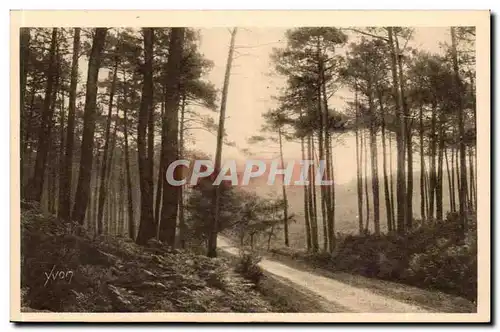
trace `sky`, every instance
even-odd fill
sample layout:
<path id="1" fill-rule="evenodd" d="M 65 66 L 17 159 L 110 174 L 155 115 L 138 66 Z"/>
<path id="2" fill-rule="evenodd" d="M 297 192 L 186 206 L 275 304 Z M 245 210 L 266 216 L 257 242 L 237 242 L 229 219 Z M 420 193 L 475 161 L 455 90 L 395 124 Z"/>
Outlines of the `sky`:
<path id="1" fill-rule="evenodd" d="M 273 48 L 285 46 L 285 34 L 286 28 L 242 28 L 237 31 L 235 46 L 235 57 L 231 74 L 226 111 L 227 115 L 225 124 L 228 140 L 235 142 L 237 147 L 223 146 L 223 159 L 235 159 L 241 161 L 247 158 L 240 150 L 249 147 L 256 157 L 265 158 L 277 157 L 277 150 L 275 146 L 253 145 L 248 145 L 247 140 L 250 136 L 258 134 L 263 123 L 262 114 L 277 105 L 273 99 L 284 85 L 284 78 L 273 74 L 270 58 Z M 214 84 L 218 89 L 222 89 L 230 39 L 230 31 L 226 28 L 208 28 L 200 30 L 201 40 L 199 44 L 200 52 L 208 59 L 213 61 L 214 67 L 206 78 Z M 355 143 L 353 135 L 344 134 L 339 141 L 334 142 L 333 151 L 335 167 L 336 183 L 347 183 L 356 178 L 355 155 Z M 433 53 L 441 53 L 440 44 L 449 40 L 449 29 L 444 27 L 434 28 L 415 28 L 412 39 L 407 45 Z M 213 156 L 215 152 L 215 135 L 202 131 L 192 131 L 196 143 L 192 146 Z M 301 153 L 299 144 L 287 142 L 284 146 L 284 155 L 286 159 L 300 159 Z M 334 96 L 329 101 L 329 107 L 341 110 L 345 107 L 345 101 L 339 96 Z"/>

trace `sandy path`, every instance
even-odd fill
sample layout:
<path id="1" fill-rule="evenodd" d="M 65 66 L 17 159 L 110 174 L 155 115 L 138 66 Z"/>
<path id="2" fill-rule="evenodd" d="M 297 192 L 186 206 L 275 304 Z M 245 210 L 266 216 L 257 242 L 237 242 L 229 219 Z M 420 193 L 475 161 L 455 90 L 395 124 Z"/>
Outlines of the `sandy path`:
<path id="1" fill-rule="evenodd" d="M 359 288 L 322 276 L 316 274 L 295 269 L 284 264 L 278 262 L 263 258 L 259 265 L 268 272 L 288 280 L 293 283 L 305 288 L 331 302 L 346 308 L 349 312 L 382 313 L 418 313 L 431 312 L 418 306 L 402 302 L 392 298 L 379 295 L 364 289 Z M 238 255 L 239 250 L 222 237 L 218 237 L 218 248 L 234 255 Z"/>

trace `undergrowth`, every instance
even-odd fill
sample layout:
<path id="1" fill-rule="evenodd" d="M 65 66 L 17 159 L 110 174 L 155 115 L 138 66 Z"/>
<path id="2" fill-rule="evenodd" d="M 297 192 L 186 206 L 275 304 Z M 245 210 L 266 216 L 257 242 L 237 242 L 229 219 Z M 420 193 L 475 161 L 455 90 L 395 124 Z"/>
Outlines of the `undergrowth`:
<path id="1" fill-rule="evenodd" d="M 94 238 L 83 228 L 77 224 L 62 222 L 53 216 L 44 215 L 37 207 L 24 204 L 21 217 L 21 263 L 22 311 L 78 312 L 265 312 L 272 311 L 271 305 L 256 292 L 253 284 L 233 271 L 228 261 L 222 258 L 213 259 L 187 251 L 172 250 L 157 241 L 151 241 L 145 246 L 138 246 L 128 238 L 105 236 Z"/>
<path id="2" fill-rule="evenodd" d="M 445 221 L 424 225 L 404 235 L 393 234 L 373 235 L 375 234 L 349 235 L 337 240 L 337 244 L 333 253 L 323 252 L 316 253 L 288 248 L 277 248 L 271 249 L 272 253 L 300 260 L 312 265 L 332 271 L 342 271 L 385 280 L 399 282 L 423 288 L 438 290 L 465 298 L 476 303 L 477 293 L 477 237 L 475 216 L 469 217 L 469 228 L 465 238 L 461 237 L 457 225 L 458 216 L 450 213 Z"/>

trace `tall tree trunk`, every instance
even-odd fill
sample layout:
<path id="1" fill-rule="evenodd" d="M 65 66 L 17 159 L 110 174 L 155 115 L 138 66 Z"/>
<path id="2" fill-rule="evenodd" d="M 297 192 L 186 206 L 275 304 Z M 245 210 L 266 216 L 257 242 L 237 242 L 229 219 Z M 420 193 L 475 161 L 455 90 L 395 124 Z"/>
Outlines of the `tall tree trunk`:
<path id="1" fill-rule="evenodd" d="M 379 105 L 381 112 L 381 133 L 383 156 L 383 174 L 384 192 L 385 202 L 387 221 L 387 226 L 388 232 L 393 232 L 392 225 L 392 216 L 391 201 L 389 183 L 388 184 L 387 168 L 386 141 L 385 126 L 386 128 L 385 119 L 385 108 L 383 104 L 382 93 L 379 88 L 377 89 Z"/>
<path id="2" fill-rule="evenodd" d="M 362 173 L 362 146 L 360 149 L 359 118 L 359 111 L 358 98 L 357 83 L 356 86 L 355 95 L 356 121 L 355 127 L 356 149 L 356 155 L 357 177 L 357 186 L 358 208 L 358 213 L 359 233 L 362 234 L 363 232 L 363 210 Z"/>
<path id="3" fill-rule="evenodd" d="M 30 55 L 30 28 L 20 28 L 20 110 L 21 110 L 20 114 L 24 117 L 24 111 L 26 86 L 28 70 Z"/>
<path id="4" fill-rule="evenodd" d="M 335 183 L 335 173 L 334 166 L 333 153 L 330 152 L 330 171 L 329 173 L 332 181 L 332 185 L 330 186 L 331 196 L 331 204 L 332 208 L 331 212 L 332 226 L 333 231 L 332 234 L 333 247 L 331 248 L 331 252 L 333 252 L 337 244 L 336 240 L 337 240 L 335 232 L 336 228 L 335 227 L 335 221 L 336 223 L 335 217 L 335 213 L 336 205 L 335 207 L 336 200 Z M 332 152 L 332 146 L 331 137 L 332 136 L 328 135 L 328 147 Z"/>
<path id="5" fill-rule="evenodd" d="M 289 242 L 288 219 L 288 202 L 285 182 L 283 177 L 282 186 L 283 206 L 284 226 L 284 230 L 285 246 L 289 247 Z M 284 161 L 283 150 L 282 135 L 281 128 L 278 128 L 279 148 L 280 156 L 281 168 L 283 169 L 285 168 Z"/>
<path id="6" fill-rule="evenodd" d="M 60 122 L 59 126 L 60 132 L 59 130 L 60 135 L 59 142 L 60 140 L 58 157 L 57 161 L 58 165 L 58 190 L 60 194 L 62 184 L 62 180 L 61 175 L 65 170 L 64 160 L 65 150 L 65 130 L 68 128 L 65 128 L 66 119 L 65 112 L 65 94 L 63 90 L 64 86 L 61 86 L 60 97 L 61 100 L 60 105 Z M 60 204 L 59 195 L 57 195 L 57 213 L 59 216 L 59 206 Z"/>
<path id="7" fill-rule="evenodd" d="M 106 175 L 105 174 L 106 180 L 105 187 L 109 189 L 111 178 L 112 180 L 112 171 L 114 171 L 114 164 L 116 164 L 115 160 L 114 162 L 115 154 L 115 150 L 117 138 L 117 130 L 118 124 L 115 120 L 115 125 L 111 136 L 110 143 L 110 149 L 108 165 L 107 170 L 108 168 Z M 113 172 L 114 175 L 117 172 Z"/>
<path id="8" fill-rule="evenodd" d="M 72 216 L 74 220 L 82 224 L 85 216 L 90 194 L 90 183 L 93 155 L 93 143 L 94 139 L 95 123 L 97 116 L 96 110 L 97 86 L 98 74 L 101 63 L 101 55 L 104 45 L 107 32 L 107 28 L 96 28 L 91 52 L 89 60 L 87 81 L 86 88 L 86 97 L 84 113 L 84 117 L 83 134 L 81 147 L 80 166 L 78 181 Z"/>
<path id="9" fill-rule="evenodd" d="M 128 129 L 128 116 L 127 114 L 128 108 L 125 106 L 123 110 L 124 114 L 124 122 L 123 126 L 124 138 L 125 167 L 126 171 L 127 193 L 127 197 L 128 203 L 127 207 L 128 215 L 128 234 L 131 239 L 135 241 L 135 222 L 133 206 L 132 185 L 131 177 L 130 160 L 129 152 Z M 126 99 L 127 94 L 124 94 Z"/>
<path id="10" fill-rule="evenodd" d="M 426 220 L 425 199 L 425 187 L 424 183 L 425 175 L 425 166 L 424 143 L 424 136 L 423 113 L 423 106 L 421 105 L 419 109 L 419 129 L 420 151 L 420 194 L 421 198 L 420 207 L 420 212 L 422 221 Z"/>
<path id="11" fill-rule="evenodd" d="M 406 97 L 406 87 L 402 63 L 403 54 L 401 52 L 399 46 L 399 39 L 396 32 L 395 34 L 395 42 L 399 72 L 399 84 L 402 103 L 401 102 L 404 116 L 405 137 L 407 161 L 407 179 L 406 194 L 405 201 L 406 199 L 405 213 L 406 227 L 409 231 L 412 227 L 413 219 L 413 161 L 412 138 L 412 121 L 409 108 Z"/>
<path id="12" fill-rule="evenodd" d="M 392 147 L 392 138 L 390 134 L 389 135 L 389 170 L 390 176 L 389 180 L 390 190 L 391 212 L 392 218 L 392 229 L 397 231 L 396 218 L 395 202 L 394 195 L 394 175 L 393 168 Z"/>
<path id="13" fill-rule="evenodd" d="M 49 124 L 50 129 L 50 136 L 47 149 L 48 151 L 48 159 L 47 163 L 48 171 L 47 191 L 48 195 L 48 210 L 50 214 L 55 214 L 56 197 L 57 161 L 57 137 L 56 132 L 51 129 L 54 125 L 55 119 L 52 119 Z M 60 60 L 59 47 L 57 44 L 56 49 L 56 61 L 57 67 L 51 104 L 51 113 L 54 117 L 57 101 L 57 97 L 60 87 Z"/>
<path id="14" fill-rule="evenodd" d="M 166 174 L 166 169 L 170 164 L 178 159 L 178 119 L 180 95 L 179 87 L 180 77 L 180 68 L 182 57 L 182 53 L 185 35 L 185 28 L 172 28 L 170 40 L 168 61 L 167 65 L 165 87 L 166 91 L 165 102 L 165 111 L 163 124 L 164 140 L 162 155 L 164 169 L 163 174 Z M 160 221 L 158 238 L 173 247 L 175 243 L 176 227 L 179 197 L 179 187 L 171 185 L 163 176 L 161 217 Z M 180 174 L 180 169 L 178 166 L 174 173 L 174 177 L 178 179 Z"/>
<path id="15" fill-rule="evenodd" d="M 475 201 L 476 194 L 475 187 L 475 177 L 474 172 L 473 151 L 473 147 L 469 145 L 468 151 L 469 149 L 469 171 L 470 181 L 469 179 L 470 187 L 470 209 L 474 212 L 476 208 Z"/>
<path id="16" fill-rule="evenodd" d="M 99 190 L 99 168 L 101 161 L 100 162 L 101 157 L 100 148 L 99 142 L 97 142 L 96 149 L 96 155 L 94 171 L 95 175 L 94 188 L 93 195 L 93 202 L 92 207 L 88 213 L 87 213 L 90 217 L 89 219 L 93 226 L 93 228 L 97 233 L 97 213 Z M 92 189 L 91 187 L 90 190 Z"/>
<path id="17" fill-rule="evenodd" d="M 154 78 L 150 80 L 153 81 L 151 90 L 150 95 L 151 100 L 148 106 L 149 108 L 149 114 L 147 126 L 147 167 L 149 168 L 148 173 L 150 177 L 150 183 L 149 187 L 151 188 L 150 194 L 151 210 L 151 221 L 154 225 L 155 221 L 154 216 L 154 204 L 153 206 L 154 198 L 154 143 L 155 121 L 155 111 L 154 82 Z M 155 41 L 154 36 L 154 29 L 151 29 L 151 44 L 154 45 Z M 151 61 L 154 62 L 154 51 L 150 49 L 151 57 Z M 156 185 L 159 186 L 159 181 Z M 153 77 L 153 72 L 151 74 Z"/>
<path id="18" fill-rule="evenodd" d="M 369 230 L 370 216 L 370 203 L 368 187 L 368 150 L 366 133 L 362 133 L 363 140 L 362 141 L 364 152 L 365 157 L 364 164 L 364 171 L 365 175 L 364 180 L 365 191 L 366 201 L 366 214 L 367 218 L 366 219 L 365 230 L 368 234 Z"/>
<path id="19" fill-rule="evenodd" d="M 227 97 L 233 58 L 236 33 L 237 33 L 237 28 L 233 28 L 231 35 L 231 38 L 226 67 L 222 94 L 221 107 L 218 127 L 216 153 L 214 169 L 215 175 L 219 173 L 221 165 L 222 149 L 224 130 Z M 217 237 L 219 225 L 220 201 L 221 191 L 221 187 L 218 185 L 214 187 L 212 201 L 212 222 L 210 226 L 210 231 L 208 240 L 207 257 L 216 257 L 217 253 L 216 251 L 217 247 Z"/>
<path id="20" fill-rule="evenodd" d="M 305 183 L 303 191 L 304 195 L 303 194 L 304 206 L 304 214 L 305 226 L 307 250 L 311 250 L 312 246 L 311 235 L 311 226 L 310 222 L 309 203 L 308 205 L 309 198 L 308 185 L 306 184 Z M 305 138 L 301 137 L 301 152 L 302 160 L 306 160 L 305 155 L 305 144 L 304 139 Z M 302 116 L 302 110 L 301 112 L 301 118 Z"/>
<path id="21" fill-rule="evenodd" d="M 31 138 L 32 124 L 34 111 L 35 100 L 37 89 L 34 83 L 31 88 L 30 96 L 30 100 L 28 109 L 28 113 L 23 121 L 25 122 L 25 129 L 22 149 L 21 154 L 22 162 L 21 167 L 29 169 L 30 165 L 30 161 L 31 151 L 32 144 L 30 144 Z M 23 171 L 23 175 L 21 177 L 22 185 L 21 189 L 23 190 L 22 197 L 24 197 L 24 188 L 26 184 L 27 173 Z"/>
<path id="22" fill-rule="evenodd" d="M 26 158 L 25 148 L 27 145 L 28 131 L 30 130 L 31 114 L 31 108 L 30 110 L 30 114 L 27 115 L 25 111 L 25 102 L 26 86 L 29 63 L 30 55 L 30 28 L 20 28 L 20 101 L 20 115 L 23 120 L 21 123 L 20 143 L 21 153 L 21 158 Z M 21 164 L 20 170 L 21 174 L 21 182 L 25 177 L 23 159 L 21 159 Z M 22 189 L 21 196 L 24 196 L 24 189 Z M 22 134 L 24 129 L 24 135 Z M 34 96 L 33 94 L 32 101 Z"/>
<path id="23" fill-rule="evenodd" d="M 373 199 L 374 221 L 374 230 L 376 235 L 380 235 L 380 207 L 379 186 L 378 163 L 378 153 L 376 135 L 376 122 L 375 109 L 373 97 L 372 92 L 370 92 L 368 97 L 369 101 L 370 112 L 371 118 L 369 130 L 370 140 L 371 170 L 372 168 L 372 189 Z"/>
<path id="24" fill-rule="evenodd" d="M 455 164 L 454 168 L 455 168 L 457 184 L 457 187 L 458 195 L 461 187 L 460 171 L 459 156 L 459 152 L 458 145 L 457 143 L 457 147 L 455 150 Z"/>
<path id="25" fill-rule="evenodd" d="M 451 204 L 450 208 L 452 212 L 456 212 L 456 197 L 455 176 L 455 150 L 452 144 L 451 149 L 451 187 L 450 192 Z"/>
<path id="26" fill-rule="evenodd" d="M 326 81 L 324 63 L 321 58 L 320 65 L 320 76 L 321 80 L 320 85 L 321 89 L 320 98 L 323 102 L 323 110 L 321 113 L 322 123 L 321 129 L 324 133 L 324 150 L 319 152 L 323 155 L 320 156 L 321 160 L 326 160 L 326 180 L 328 181 L 332 180 L 332 166 L 331 149 L 329 129 L 329 125 L 328 97 L 326 89 Z M 334 252 L 335 244 L 334 205 L 332 201 L 333 197 L 332 193 L 334 184 L 331 186 L 322 186 L 324 189 L 324 193 L 326 196 L 325 204 L 328 229 L 328 252 Z"/>
<path id="27" fill-rule="evenodd" d="M 71 190 L 73 157 L 74 141 L 75 119 L 76 101 L 78 78 L 78 64 L 80 49 L 80 28 L 74 28 L 73 45 L 73 51 L 71 69 L 68 115 L 66 134 L 66 145 L 64 154 L 64 158 L 61 176 L 59 195 L 59 210 L 58 215 L 60 219 L 67 221 L 70 219 L 71 199 Z"/>
<path id="28" fill-rule="evenodd" d="M 313 252 L 318 252 L 319 248 L 318 237 L 317 209 L 316 201 L 315 178 L 315 174 L 314 170 L 311 166 L 309 169 L 309 195 L 310 193 L 309 202 L 309 211 L 311 218 L 311 236 L 312 248 Z M 314 138 L 312 134 L 308 138 L 308 159 L 314 162 L 314 158 L 313 153 L 314 149 L 313 142 Z"/>
<path id="29" fill-rule="evenodd" d="M 476 144 L 470 146 L 470 153 L 469 157 L 470 157 L 469 165 L 471 177 L 470 181 L 471 183 L 471 193 L 473 197 L 472 202 L 472 206 L 474 211 L 478 210 L 477 209 L 477 153 L 475 152 L 475 148 Z M 473 72 L 469 70 L 470 90 L 470 98 L 475 101 L 475 82 Z M 476 105 L 474 102 L 472 105 L 472 120 L 474 133 L 478 132 L 477 131 L 477 126 L 476 122 L 477 118 Z"/>
<path id="30" fill-rule="evenodd" d="M 432 107 L 431 129 L 430 138 L 431 142 L 430 143 L 430 151 L 431 159 L 430 164 L 430 168 L 429 199 L 429 210 L 428 215 L 430 220 L 434 220 L 434 215 L 435 217 L 434 211 L 435 195 L 437 186 L 436 169 L 437 140 L 436 137 L 437 137 L 436 133 L 437 127 L 436 129 L 437 115 L 436 106 L 435 103 Z"/>
<path id="31" fill-rule="evenodd" d="M 424 220 L 428 220 L 428 216 L 427 214 L 429 210 L 429 178 L 426 165 L 424 162 L 424 171 L 423 175 L 424 193 L 423 197 L 424 203 L 424 212 L 426 215 L 426 219 Z"/>
<path id="32" fill-rule="evenodd" d="M 438 171 L 436 185 L 436 218 L 439 220 L 443 220 L 443 165 L 444 143 L 444 120 L 442 114 L 440 117 L 440 126 L 438 154 Z"/>
<path id="33" fill-rule="evenodd" d="M 155 223 L 158 229 L 159 230 L 161 209 L 163 182 L 162 180 L 164 175 L 164 158 L 163 153 L 165 141 L 165 134 L 162 129 L 161 136 L 160 160 L 158 172 L 157 185 L 156 195 L 155 202 Z M 163 129 L 165 118 L 164 112 L 165 104 L 165 98 L 166 92 L 163 84 L 163 98 L 160 109 L 162 122 L 162 127 Z M 158 230 L 157 234 L 159 234 Z"/>
<path id="34" fill-rule="evenodd" d="M 118 229 L 118 233 L 121 237 L 123 235 L 126 216 L 125 211 L 125 182 L 124 167 L 125 159 L 124 161 L 124 156 L 121 152 L 122 161 L 121 159 L 120 165 L 119 188 L 119 210 L 118 218 L 119 222 Z"/>
<path id="35" fill-rule="evenodd" d="M 327 212 L 326 195 L 321 195 L 321 210 L 322 220 L 323 250 L 325 253 L 328 249 L 328 243 L 329 243 L 328 239 L 329 231 L 328 232 L 329 227 L 327 224 L 327 216 L 326 218 Z"/>
<path id="36" fill-rule="evenodd" d="M 49 141 L 51 136 L 51 132 L 53 116 L 53 109 L 51 106 L 53 95 L 54 82 L 57 74 L 57 69 L 56 53 L 58 33 L 57 28 L 53 28 L 52 33 L 49 58 L 49 64 L 47 72 L 47 77 L 44 101 L 42 108 L 42 112 L 41 123 L 38 135 L 37 154 L 34 169 L 34 174 L 32 178 L 28 183 L 28 187 L 25 191 L 27 200 L 32 200 L 40 203 L 42 195 L 46 169 Z"/>
<path id="37" fill-rule="evenodd" d="M 450 208 L 451 209 L 453 203 L 452 200 L 452 187 L 451 176 L 450 167 L 448 155 L 447 150 L 449 150 L 445 148 L 444 151 L 444 155 L 446 166 L 447 175 L 448 189 L 448 194 L 449 198 Z"/>
<path id="38" fill-rule="evenodd" d="M 180 186 L 179 189 L 179 240 L 180 246 L 183 250 L 186 245 L 186 237 L 187 227 L 185 219 L 184 193 L 184 186 Z M 182 160 L 184 159 L 184 132 L 185 128 L 184 124 L 185 120 L 186 95 L 184 91 L 182 98 L 181 109 L 181 115 L 179 133 L 179 159 Z"/>
<path id="39" fill-rule="evenodd" d="M 138 161 L 139 168 L 140 196 L 140 221 L 139 230 L 136 241 L 139 244 L 145 244 L 150 238 L 154 237 L 155 230 L 154 225 L 153 200 L 153 177 L 151 164 L 153 160 L 149 160 L 149 155 L 147 143 L 147 131 L 153 109 L 153 58 L 154 32 L 153 28 L 143 28 L 145 59 L 145 63 L 143 69 L 143 82 L 141 102 L 140 106 L 137 133 Z"/>
<path id="40" fill-rule="evenodd" d="M 397 155 L 397 207 L 397 227 L 398 233 L 402 234 L 405 233 L 406 223 L 405 224 L 407 202 L 406 195 L 407 193 L 405 179 L 405 157 L 404 153 L 406 136 L 405 131 L 405 127 L 403 119 L 404 112 L 403 103 L 403 97 L 398 88 L 399 84 L 398 83 L 397 55 L 394 42 L 394 34 L 392 26 L 387 28 L 388 34 L 389 44 L 391 59 L 392 85 L 396 108 L 396 133 Z"/>
<path id="41" fill-rule="evenodd" d="M 462 85 L 459 71 L 455 30 L 455 27 L 450 27 L 452 45 L 451 46 L 451 52 L 454 74 L 455 95 L 457 99 L 458 127 L 459 133 L 458 137 L 460 157 L 460 175 L 459 198 L 459 216 L 463 234 L 467 232 L 466 200 L 467 182 L 466 157 L 465 150 L 465 142 L 464 113 L 462 101 Z"/>
<path id="42" fill-rule="evenodd" d="M 107 119 L 105 135 L 105 139 L 102 162 L 101 171 L 99 195 L 99 204 L 98 208 L 97 231 L 99 235 L 102 234 L 102 222 L 106 198 L 106 196 L 108 189 L 106 185 L 107 181 L 107 175 L 108 165 L 111 166 L 110 162 L 108 164 L 108 153 L 110 161 L 113 156 L 109 154 L 110 140 L 113 108 L 114 104 L 114 97 L 116 88 L 118 67 L 118 58 L 115 58 L 115 61 L 112 74 L 112 80 L 109 95 L 109 99 Z M 117 123 L 115 121 L 115 128 L 117 127 Z"/>

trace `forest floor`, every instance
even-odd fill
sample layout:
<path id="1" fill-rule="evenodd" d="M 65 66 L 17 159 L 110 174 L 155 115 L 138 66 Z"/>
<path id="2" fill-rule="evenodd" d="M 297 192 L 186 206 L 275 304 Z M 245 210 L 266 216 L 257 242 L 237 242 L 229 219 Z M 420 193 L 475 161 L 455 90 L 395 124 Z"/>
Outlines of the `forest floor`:
<path id="1" fill-rule="evenodd" d="M 126 237 L 108 236 L 97 237 L 87 232 L 80 225 L 63 223 L 54 216 L 45 214 L 36 208 L 22 209 L 21 222 L 21 312 L 244 312 L 290 312 L 291 308 L 284 303 L 271 304 L 269 300 L 258 291 L 253 284 L 234 271 L 229 260 L 222 258 L 213 259 L 187 251 L 173 250 L 153 239 L 144 246 L 139 246 Z"/>
<path id="2" fill-rule="evenodd" d="M 305 263 L 282 256 L 264 254 L 259 264 L 264 271 L 288 283 L 288 285 L 309 293 L 322 299 L 323 305 L 328 311 L 328 302 L 335 312 L 403 313 L 464 312 L 475 312 L 476 308 L 474 304 L 465 299 L 436 291 L 429 291 L 402 284 L 363 277 L 342 272 L 334 272 L 312 267 Z M 237 256 L 241 250 L 231 244 L 229 239 L 220 236 L 218 243 L 219 249 Z"/>

